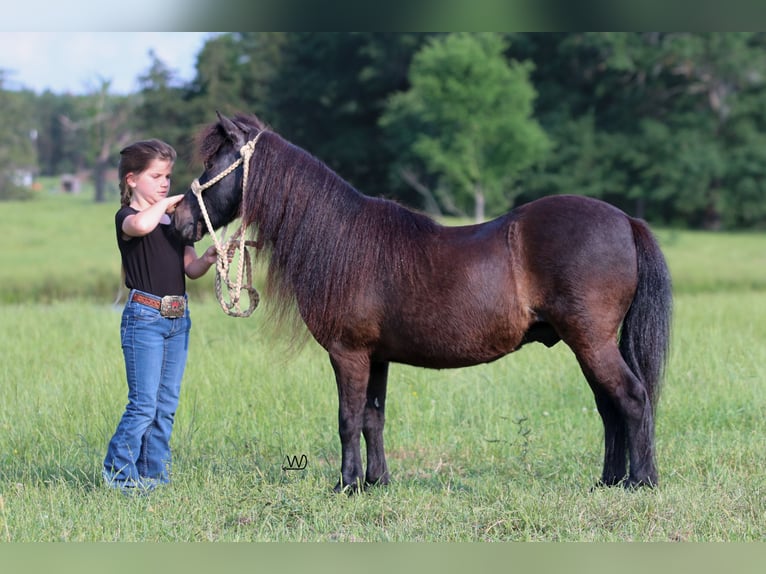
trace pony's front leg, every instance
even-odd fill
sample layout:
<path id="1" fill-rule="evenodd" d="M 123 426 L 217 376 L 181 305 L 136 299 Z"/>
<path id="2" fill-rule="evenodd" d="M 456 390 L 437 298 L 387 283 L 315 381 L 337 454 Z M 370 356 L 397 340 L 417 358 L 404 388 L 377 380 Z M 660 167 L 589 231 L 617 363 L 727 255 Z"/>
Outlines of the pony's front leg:
<path id="1" fill-rule="evenodd" d="M 388 368 L 388 362 L 372 362 L 370 368 L 370 374 L 364 411 L 363 430 L 367 451 L 367 467 L 365 479 L 367 485 L 388 484 L 389 476 L 385 456 L 383 437 L 383 433 L 385 421 L 385 408 Z"/>
<path id="2" fill-rule="evenodd" d="M 353 492 L 360 489 L 363 484 L 364 478 L 360 444 L 370 370 L 370 359 L 366 353 L 344 349 L 330 352 L 330 358 L 335 374 L 339 400 L 338 422 L 341 445 L 341 477 L 335 488 L 336 493 L 348 488 Z"/>

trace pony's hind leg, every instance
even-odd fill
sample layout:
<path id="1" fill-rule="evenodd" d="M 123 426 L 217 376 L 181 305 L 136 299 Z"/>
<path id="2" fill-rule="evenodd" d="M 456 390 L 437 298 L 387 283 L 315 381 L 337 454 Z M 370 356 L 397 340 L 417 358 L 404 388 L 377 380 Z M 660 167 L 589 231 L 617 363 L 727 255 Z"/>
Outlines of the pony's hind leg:
<path id="1" fill-rule="evenodd" d="M 625 419 L 613 400 L 601 389 L 594 387 L 593 391 L 598 411 L 602 419 L 604 430 L 604 455 L 603 470 L 600 484 L 604 486 L 615 486 L 627 478 L 627 440 Z"/>
<path id="2" fill-rule="evenodd" d="M 623 359 L 616 342 L 611 341 L 596 349 L 591 347 L 588 353 L 576 353 L 584 374 L 594 392 L 605 430 L 605 453 L 602 480 L 605 485 L 619 484 L 625 476 L 625 442 L 627 438 L 629 466 L 626 486 L 657 485 L 657 477 L 654 450 L 654 425 L 652 408 L 647 391 L 643 384 L 632 372 Z"/>
<path id="3" fill-rule="evenodd" d="M 365 480 L 367 485 L 388 484 L 389 476 L 385 456 L 383 437 L 383 433 L 385 421 L 385 408 L 388 368 L 388 362 L 372 362 L 370 369 L 370 375 L 367 390 L 367 396 L 364 410 L 363 431 L 367 452 L 367 466 Z"/>

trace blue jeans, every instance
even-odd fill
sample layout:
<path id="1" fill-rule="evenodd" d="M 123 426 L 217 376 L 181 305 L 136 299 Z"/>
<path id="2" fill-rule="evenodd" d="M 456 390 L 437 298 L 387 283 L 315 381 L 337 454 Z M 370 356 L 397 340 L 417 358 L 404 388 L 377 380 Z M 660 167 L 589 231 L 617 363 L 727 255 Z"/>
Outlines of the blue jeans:
<path id="1" fill-rule="evenodd" d="M 160 315 L 160 311 L 131 300 L 132 290 L 122 314 L 121 329 L 121 340 L 125 363 L 128 387 L 128 402 L 126 409 L 108 446 L 103 468 L 103 475 L 108 485 L 116 488 L 131 487 L 152 487 L 170 480 L 171 453 L 169 444 L 187 356 L 191 321 L 187 307 L 185 316 L 177 318 L 165 318 Z"/>

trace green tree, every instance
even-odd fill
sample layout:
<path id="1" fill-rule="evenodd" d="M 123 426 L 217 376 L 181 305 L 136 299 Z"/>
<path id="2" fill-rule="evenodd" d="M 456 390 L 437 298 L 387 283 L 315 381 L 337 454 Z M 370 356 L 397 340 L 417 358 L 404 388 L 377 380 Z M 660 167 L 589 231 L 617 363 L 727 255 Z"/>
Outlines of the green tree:
<path id="1" fill-rule="evenodd" d="M 196 77 L 190 87 L 191 96 L 198 114 L 203 115 L 206 121 L 211 121 L 216 110 L 229 114 L 236 112 L 253 112 L 263 115 L 271 96 L 273 80 L 277 72 L 281 59 L 282 49 L 286 37 L 284 33 L 268 32 L 237 32 L 217 35 L 206 42 L 197 58 L 197 70 Z"/>
<path id="2" fill-rule="evenodd" d="M 224 34 L 207 41 L 203 47 L 197 59 L 197 73 L 194 83 L 193 88 L 197 102 L 211 105 L 215 109 L 228 113 L 243 108 L 244 104 L 241 97 L 243 78 L 240 63 L 243 54 L 234 34 Z"/>
<path id="3" fill-rule="evenodd" d="M 433 39 L 415 55 L 409 73 L 410 89 L 391 96 L 381 123 L 392 137 L 409 138 L 411 156 L 420 160 L 424 169 L 436 176 L 438 200 L 447 211 L 466 214 L 472 204 L 475 220 L 482 221 L 487 213 L 493 215 L 509 209 L 518 191 L 517 181 L 521 173 L 541 158 L 547 148 L 547 137 L 532 115 L 535 91 L 529 79 L 531 64 L 508 61 L 504 54 L 508 44 L 501 35 L 492 33 L 477 34 L 457 33 Z"/>
<path id="4" fill-rule="evenodd" d="M 288 33 L 282 46 L 279 67 L 271 86 L 266 120 L 288 139 L 310 151 L 364 193 L 375 196 L 390 196 L 399 192 L 388 177 L 389 167 L 398 151 L 386 145 L 378 122 L 391 92 L 405 89 L 408 85 L 407 73 L 413 55 L 427 39 L 428 34 L 364 33 Z"/>
<path id="5" fill-rule="evenodd" d="M 32 106 L 33 94 L 27 91 L 6 91 L 3 86 L 3 73 L 0 69 L 0 199 L 7 199 L 25 197 L 27 193 L 25 189 L 28 180 L 38 172 L 37 158 L 35 144 L 37 133 L 34 127 L 34 110 Z"/>
<path id="6" fill-rule="evenodd" d="M 36 123 L 38 131 L 37 146 L 41 175 L 52 176 L 74 172 L 86 162 L 86 155 L 84 147 L 77 139 L 77 134 L 67 129 L 61 117 L 77 118 L 82 96 L 77 96 L 70 94 L 56 94 L 47 90 L 34 98 L 36 113 Z"/>
<path id="7" fill-rule="evenodd" d="M 525 199 L 549 193 L 583 193 L 605 198 L 634 214 L 651 220 L 712 228 L 766 225 L 766 203 L 761 199 L 766 188 L 766 164 L 763 160 L 766 128 L 764 70 L 766 54 L 763 33 L 575 33 L 515 35 L 511 52 L 517 57 L 533 59 L 537 65 L 532 78 L 540 93 L 536 114 L 555 144 L 546 164 L 526 181 Z"/>
<path id="8" fill-rule="evenodd" d="M 134 111 L 133 126 L 136 139 L 158 138 L 168 142 L 177 150 L 178 158 L 174 167 L 172 192 L 182 192 L 199 172 L 193 161 L 195 153 L 194 146 L 194 134 L 197 127 L 204 119 L 193 103 L 191 89 L 178 79 L 176 72 L 159 59 L 154 52 L 150 52 L 151 63 L 148 69 L 138 77 L 140 91 L 137 95 L 137 104 Z"/>
<path id="9" fill-rule="evenodd" d="M 67 131 L 87 148 L 87 167 L 91 169 L 95 189 L 94 200 L 98 202 L 105 202 L 108 183 L 106 179 L 107 170 L 116 163 L 116 154 L 135 137 L 131 124 L 135 103 L 135 96 L 119 96 L 109 93 L 111 80 L 102 79 L 99 86 L 91 93 L 79 99 L 80 107 L 77 119 L 61 115 L 61 121 Z"/>

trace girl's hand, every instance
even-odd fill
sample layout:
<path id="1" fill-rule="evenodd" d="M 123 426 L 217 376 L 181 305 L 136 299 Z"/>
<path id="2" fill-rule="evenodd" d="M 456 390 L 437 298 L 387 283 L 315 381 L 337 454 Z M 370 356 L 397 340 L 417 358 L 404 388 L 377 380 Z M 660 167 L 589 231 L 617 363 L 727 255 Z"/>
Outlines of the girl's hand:
<path id="1" fill-rule="evenodd" d="M 217 251 L 215 245 L 210 245 L 212 246 L 208 247 L 201 257 L 206 263 L 210 265 L 214 265 L 217 261 Z"/>
<path id="2" fill-rule="evenodd" d="M 167 197 L 162 200 L 165 204 L 165 213 L 172 214 L 175 210 L 176 206 L 179 202 L 183 200 L 184 196 L 182 193 L 177 195 Z"/>

